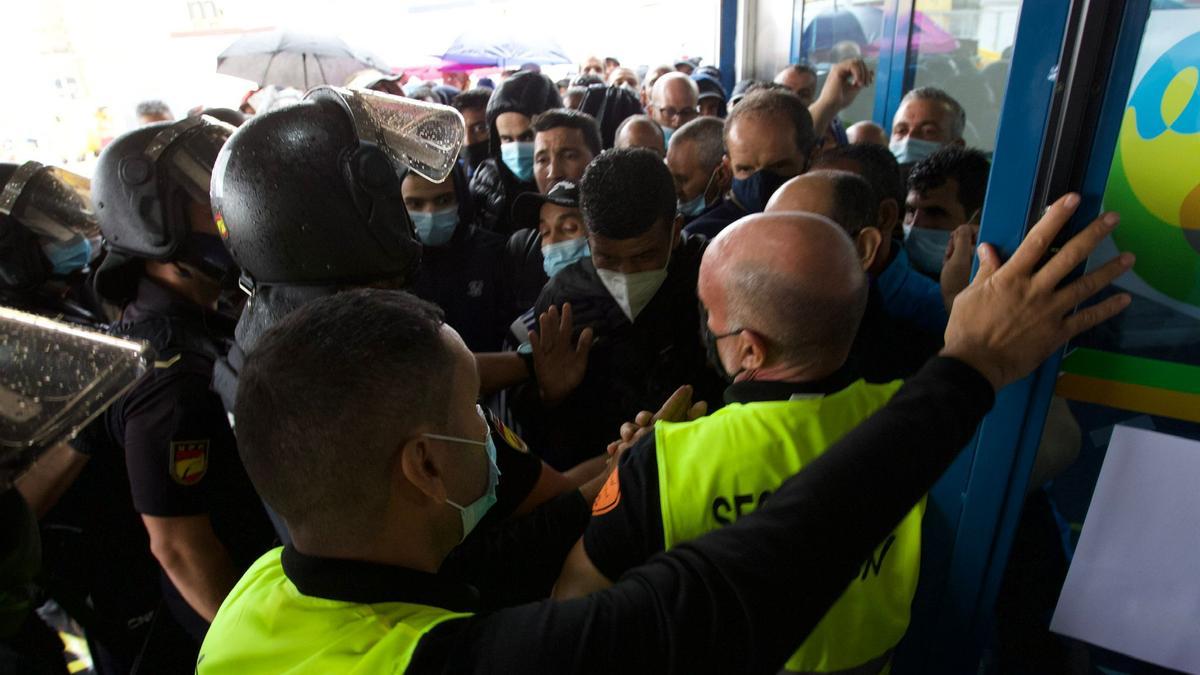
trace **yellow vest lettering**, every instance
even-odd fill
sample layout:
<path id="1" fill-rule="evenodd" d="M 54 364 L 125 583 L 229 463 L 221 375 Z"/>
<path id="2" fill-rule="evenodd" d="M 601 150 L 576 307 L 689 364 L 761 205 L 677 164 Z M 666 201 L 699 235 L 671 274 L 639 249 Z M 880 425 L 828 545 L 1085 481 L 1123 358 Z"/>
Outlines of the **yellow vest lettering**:
<path id="1" fill-rule="evenodd" d="M 885 404 L 900 387 L 899 381 L 877 386 L 860 381 L 824 397 L 730 405 L 708 417 L 688 423 L 658 423 L 655 433 L 662 522 L 666 549 L 731 523 L 763 506 L 773 490 L 824 452 L 827 448 Z M 795 672 L 837 672 L 876 662 L 882 665 L 907 628 L 919 570 L 922 501 L 862 564 L 857 577 L 787 663 L 787 670 Z M 822 542 L 797 542 L 801 545 L 820 547 Z"/>

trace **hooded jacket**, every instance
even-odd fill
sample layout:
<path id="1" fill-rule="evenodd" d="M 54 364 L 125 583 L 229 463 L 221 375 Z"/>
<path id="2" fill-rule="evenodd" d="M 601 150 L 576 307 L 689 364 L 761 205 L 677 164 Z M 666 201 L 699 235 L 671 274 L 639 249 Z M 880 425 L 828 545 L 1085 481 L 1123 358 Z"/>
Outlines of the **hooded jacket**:
<path id="1" fill-rule="evenodd" d="M 614 146 L 616 131 L 624 120 L 632 116 L 646 113 L 635 93 L 622 87 L 597 84 L 589 87 L 579 109 L 595 118 L 600 127 L 603 149 L 609 149 Z"/>
<path id="2" fill-rule="evenodd" d="M 489 129 L 489 158 L 483 161 L 476 170 L 471 181 L 470 188 L 479 224 L 485 229 L 495 231 L 506 237 L 512 233 L 511 212 L 512 201 L 522 192 L 537 191 L 535 182 L 521 182 L 501 160 L 500 136 L 496 124 L 497 117 L 506 112 L 516 112 L 531 118 L 544 111 L 563 106 L 556 86 L 549 78 L 541 74 L 526 71 L 518 73 L 501 84 L 489 101 L 486 112 Z"/>

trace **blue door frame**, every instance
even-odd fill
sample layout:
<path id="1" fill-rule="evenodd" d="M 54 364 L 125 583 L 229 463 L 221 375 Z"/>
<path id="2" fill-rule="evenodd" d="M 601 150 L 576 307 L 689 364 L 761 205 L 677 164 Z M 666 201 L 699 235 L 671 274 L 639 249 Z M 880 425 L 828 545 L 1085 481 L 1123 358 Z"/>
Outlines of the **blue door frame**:
<path id="1" fill-rule="evenodd" d="M 893 673 L 974 673 L 991 631 L 993 610 L 1010 551 L 1062 357 L 1057 353 L 1029 377 L 1000 391 L 994 407 L 967 448 L 932 491 L 926 519 L 922 577 L 909 634 L 897 652 Z M 1059 196 L 1048 191 L 1079 190 L 1083 201 L 1068 231 L 1080 229 L 1098 214 L 1151 0 L 1130 0 L 1120 9 L 1120 29 L 1115 41 L 1104 44 L 1112 61 L 1105 69 L 1099 110 L 1069 156 L 1059 142 L 1062 99 L 1066 87 L 1091 87 L 1094 83 L 1074 81 L 1079 31 L 1086 16 L 1112 10 L 1106 3 L 1084 0 L 1026 0 L 1021 7 L 1009 78 L 1006 90 L 981 227 L 981 240 L 991 243 L 1005 258 L 1013 253 L 1045 203 Z M 885 0 L 883 35 L 876 76 L 874 120 L 887 130 L 903 95 L 912 85 L 912 56 L 909 46 L 916 0 Z M 793 6 L 792 63 L 800 59 L 801 17 L 796 12 Z"/>

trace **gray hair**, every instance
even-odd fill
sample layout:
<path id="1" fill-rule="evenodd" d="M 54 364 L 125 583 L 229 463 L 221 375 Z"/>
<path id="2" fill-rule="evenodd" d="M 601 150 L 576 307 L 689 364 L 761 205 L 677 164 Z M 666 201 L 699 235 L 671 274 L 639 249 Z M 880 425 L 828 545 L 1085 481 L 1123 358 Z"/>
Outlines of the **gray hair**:
<path id="1" fill-rule="evenodd" d="M 940 102 L 946 104 L 951 111 L 953 117 L 950 130 L 952 138 L 956 140 L 962 139 L 966 126 L 966 114 L 964 109 L 958 101 L 942 89 L 930 86 L 912 89 L 901 99 L 901 106 L 911 100 L 928 100 Z"/>
<path id="2" fill-rule="evenodd" d="M 173 116 L 171 109 L 164 101 L 155 99 L 156 100 L 146 100 L 138 103 L 136 107 L 136 114 L 140 116 L 149 116 L 160 115 Z"/>
<path id="3" fill-rule="evenodd" d="M 714 117 L 700 117 L 681 126 L 672 136 L 670 142 L 671 146 L 690 142 L 695 143 L 698 160 L 702 166 L 710 168 L 714 167 L 721 162 L 725 153 L 724 138 L 724 124 L 721 119 Z"/>

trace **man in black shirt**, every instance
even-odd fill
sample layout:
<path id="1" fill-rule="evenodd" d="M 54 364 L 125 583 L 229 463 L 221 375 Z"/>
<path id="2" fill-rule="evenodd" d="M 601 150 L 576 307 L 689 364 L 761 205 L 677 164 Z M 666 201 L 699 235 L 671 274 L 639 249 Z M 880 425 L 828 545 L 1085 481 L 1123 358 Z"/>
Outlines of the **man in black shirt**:
<path id="1" fill-rule="evenodd" d="M 575 601 L 534 603 L 479 615 L 471 587 L 436 577 L 443 560 L 490 507 L 497 478 L 484 427 L 474 408 L 478 384 L 472 358 L 456 335 L 413 298 L 364 290 L 317 301 L 292 314 L 264 337 L 244 372 L 237 403 L 240 418 L 255 409 L 257 422 L 239 431 L 249 473 L 265 499 L 297 525 L 295 546 L 265 554 L 239 583 L 210 630 L 197 667 L 199 673 L 277 672 L 302 665 L 313 670 L 387 669 L 396 672 L 707 672 L 774 673 L 831 606 L 872 550 L 949 465 L 990 407 L 996 390 L 1028 373 L 1065 340 L 1121 311 L 1130 301 L 1123 294 L 1074 314 L 1071 310 L 1132 266 L 1128 253 L 1061 289 L 1059 285 L 1117 225 L 1113 213 L 1097 221 L 1038 269 L 1050 243 L 1080 203 L 1076 194 L 1056 202 L 1006 265 L 986 246 L 975 283 L 956 301 L 943 352 L 899 391 L 889 404 L 781 487 L 763 508 L 726 527 L 675 548 L 626 574 L 614 587 Z M 350 413 L 336 420 L 314 419 L 304 399 L 313 395 Z M 347 483 L 359 487 L 359 499 L 347 499 L 338 489 Z M 367 335 L 353 317 L 373 317 Z M 822 547 L 797 546 L 796 541 L 821 541 Z M 306 382 L 308 392 L 287 383 Z"/>

